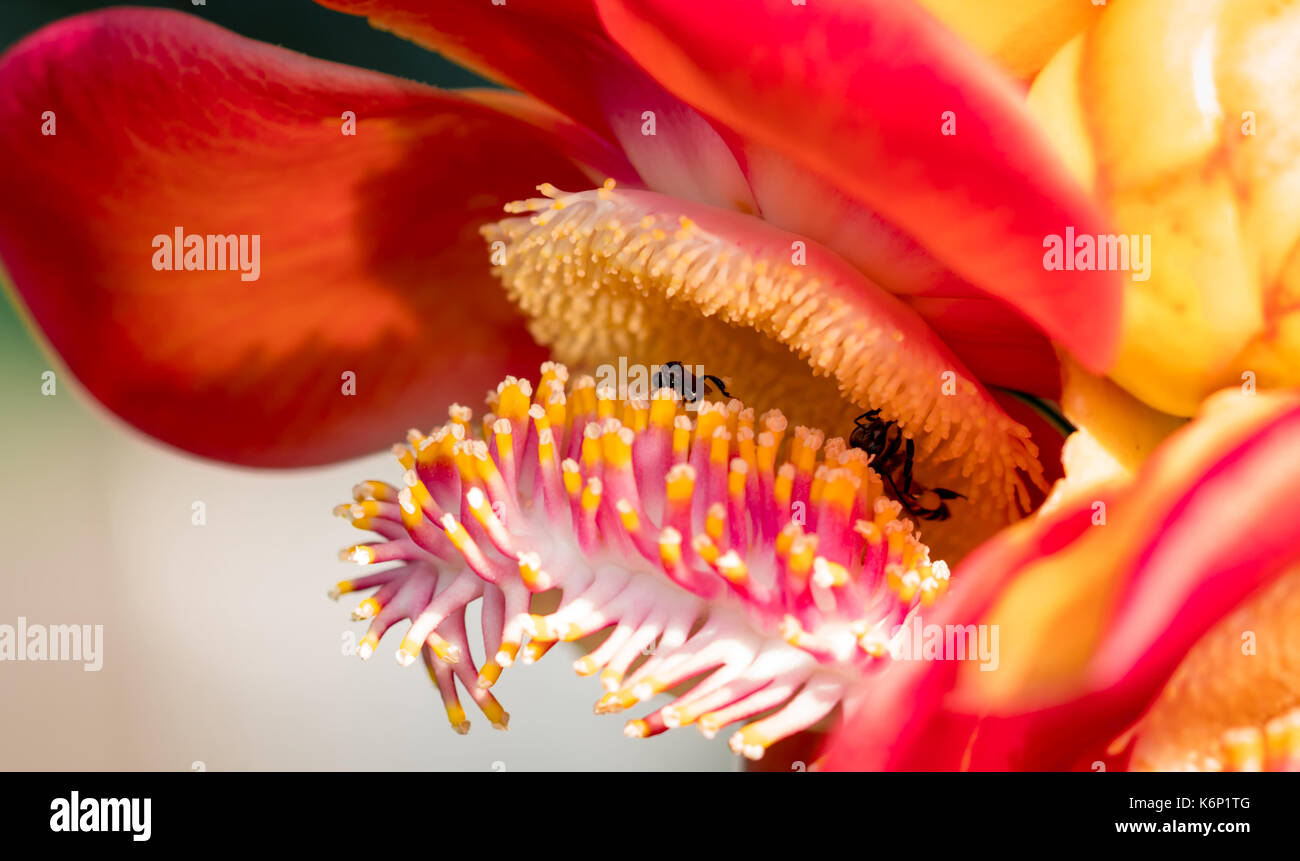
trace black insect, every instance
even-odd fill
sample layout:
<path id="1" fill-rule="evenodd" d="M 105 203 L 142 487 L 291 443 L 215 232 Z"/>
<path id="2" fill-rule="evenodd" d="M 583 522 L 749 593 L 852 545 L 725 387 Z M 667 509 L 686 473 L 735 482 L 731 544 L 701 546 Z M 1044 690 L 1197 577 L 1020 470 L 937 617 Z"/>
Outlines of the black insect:
<path id="1" fill-rule="evenodd" d="M 656 390 L 660 388 L 670 388 L 676 391 L 686 402 L 693 403 L 699 400 L 706 391 L 710 382 L 721 395 L 728 398 L 732 397 L 719 377 L 709 374 L 701 375 L 698 379 L 679 361 L 672 361 L 660 366 L 654 375 L 652 388 Z"/>
<path id="2" fill-rule="evenodd" d="M 850 446 L 864 451 L 872 457 L 871 466 L 890 485 L 896 498 L 909 514 L 919 519 L 937 521 L 946 520 L 952 517 L 947 502 L 965 496 L 945 488 L 923 488 L 917 483 L 917 491 L 913 492 L 914 440 L 904 436 L 896 422 L 880 419 L 880 409 L 873 409 L 857 417 L 849 441 Z"/>

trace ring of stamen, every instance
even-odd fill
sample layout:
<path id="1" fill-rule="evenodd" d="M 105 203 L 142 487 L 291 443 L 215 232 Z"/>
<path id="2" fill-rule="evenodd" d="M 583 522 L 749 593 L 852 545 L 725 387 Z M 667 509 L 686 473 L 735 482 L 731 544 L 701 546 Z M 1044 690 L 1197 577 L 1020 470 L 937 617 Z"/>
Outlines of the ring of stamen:
<path id="1" fill-rule="evenodd" d="M 451 421 L 427 435 L 413 431 L 395 453 L 405 470 L 401 488 L 375 481 L 356 485 L 353 502 L 336 508 L 337 514 L 384 540 L 345 548 L 340 558 L 365 566 L 391 562 L 396 568 L 337 584 L 331 595 L 374 589 L 356 615 L 371 619 L 361 655 L 368 658 L 387 629 L 402 619 L 412 621 L 396 654 L 404 665 L 422 655 L 458 733 L 468 728 L 456 683 L 467 691 L 495 726 L 504 728 L 509 719 L 489 691 L 505 666 L 536 661 L 555 644 L 609 630 L 604 642 L 573 665 L 578 675 L 599 675 L 605 693 L 594 706 L 598 714 L 622 711 L 686 682 L 690 688 L 667 704 L 628 724 L 626 734 L 640 738 L 694 723 L 708 736 L 730 723 L 757 718 L 731 736 L 733 750 L 754 758 L 774 742 L 819 722 L 879 668 L 919 607 L 932 603 L 947 588 L 947 565 L 935 560 L 896 502 L 885 498 L 864 453 L 802 426 L 792 430 L 776 410 L 757 417 L 739 401 L 702 404 L 693 421 L 673 389 L 658 389 L 648 402 L 620 401 L 585 377 L 570 381 L 564 366 L 546 362 L 538 385 L 507 377 L 488 400 L 495 412 L 476 425 L 464 407 L 453 407 Z M 476 669 L 465 632 L 465 612 L 481 598 L 485 663 Z M 562 601 L 551 613 L 531 614 L 530 596 L 558 588 Z"/>
<path id="2" fill-rule="evenodd" d="M 645 192 L 615 190 L 609 182 L 603 188 L 571 194 L 541 185 L 542 197 L 513 203 L 506 210 L 518 215 L 482 229 L 508 297 L 526 313 L 533 337 L 569 364 L 591 368 L 601 357 L 626 356 L 629 362 L 646 364 L 667 357 L 697 363 L 726 376 L 745 369 L 730 391 L 754 404 L 780 407 L 796 421 L 847 431 L 862 409 L 876 407 L 916 444 L 918 482 L 963 493 L 963 541 L 942 546 L 955 554 L 1029 509 L 1028 484 L 1043 487 L 1042 468 L 1026 429 L 1010 418 L 914 313 L 834 255 L 750 217 L 712 211 Z M 792 261 L 791 240 L 807 246 L 806 260 Z M 951 530 L 947 523 L 933 531 L 932 538 Z"/>

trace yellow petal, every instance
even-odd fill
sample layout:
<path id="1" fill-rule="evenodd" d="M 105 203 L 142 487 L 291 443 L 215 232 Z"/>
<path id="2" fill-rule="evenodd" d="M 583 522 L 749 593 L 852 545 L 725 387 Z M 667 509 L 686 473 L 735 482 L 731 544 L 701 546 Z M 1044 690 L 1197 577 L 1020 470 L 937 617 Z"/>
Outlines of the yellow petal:
<path id="1" fill-rule="evenodd" d="M 1110 380 L 1091 374 L 1066 356 L 1062 356 L 1063 378 L 1062 409 L 1066 417 L 1077 427 L 1087 430 L 1127 473 L 1132 474 L 1160 442 L 1185 423 L 1185 419 L 1155 410 Z"/>
<path id="2" fill-rule="evenodd" d="M 1169 0 L 1130 0 L 1108 5 L 1088 32 L 1062 49 L 1035 82 L 1028 101 L 1073 173 L 1107 204 L 1122 231 L 1151 239 L 1149 277 L 1126 279 L 1123 343 L 1112 377 L 1139 398 L 1161 411 L 1187 417 L 1209 393 L 1226 386 L 1282 387 L 1300 384 L 1300 321 L 1292 318 L 1300 308 L 1300 99 L 1300 4 L 1253 0 L 1217 0 L 1192 4 Z"/>
<path id="3" fill-rule="evenodd" d="M 1155 410 L 1110 380 L 1090 373 L 1067 356 L 1062 354 L 1063 386 L 1061 405 L 1063 413 L 1078 429 L 1065 440 L 1061 454 L 1065 476 L 1057 482 L 1041 509 L 1045 513 L 1052 512 L 1094 492 L 1094 488 L 1113 482 L 1127 482 L 1157 445 L 1184 423 L 1185 419 Z"/>
<path id="4" fill-rule="evenodd" d="M 1018 78 L 1029 79 L 1047 62 L 1057 48 L 1087 26 L 1102 8 L 1080 0 L 984 0 L 978 3 L 967 0 L 920 0 L 921 5 L 983 53 Z"/>

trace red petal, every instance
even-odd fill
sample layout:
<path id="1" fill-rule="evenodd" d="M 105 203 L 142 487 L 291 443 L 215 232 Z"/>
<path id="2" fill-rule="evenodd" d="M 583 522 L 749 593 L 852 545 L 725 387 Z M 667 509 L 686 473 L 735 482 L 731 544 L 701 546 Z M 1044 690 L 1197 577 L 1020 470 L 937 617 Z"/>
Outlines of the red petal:
<path id="1" fill-rule="evenodd" d="M 596 0 L 604 23 L 615 40 L 672 92 L 748 140 L 785 155 L 910 234 L 948 269 L 1023 312 L 1092 369 L 1105 370 L 1113 360 L 1117 344 L 1121 283 L 1117 272 L 1045 271 L 1044 239 L 1073 227 L 1077 235 L 1106 233 L 1103 219 L 1083 191 L 1074 184 L 1023 107 L 1022 93 L 970 48 L 912 4 L 886 0 L 798 5 L 772 0 L 755 11 L 753 0 Z M 956 119 L 956 135 L 941 133 L 947 111 Z"/>
<path id="2" fill-rule="evenodd" d="M 595 97 L 598 80 L 589 74 L 613 62 L 628 65 L 620 50 L 611 43 L 603 31 L 591 0 L 516 0 L 499 5 L 487 0 L 442 0 L 432 3 L 421 0 L 316 0 L 320 5 L 353 15 L 364 16 L 374 27 L 392 32 L 438 52 L 492 80 L 532 94 L 601 134 L 611 137 L 604 108 Z"/>
<path id="3" fill-rule="evenodd" d="M 1130 698 L 1140 698 L 1163 681 L 1194 642 L 1221 615 L 1300 557 L 1300 526 L 1294 512 L 1295 493 L 1300 484 L 1300 463 L 1294 455 L 1300 442 L 1300 409 L 1293 401 L 1289 409 L 1258 429 L 1249 439 L 1223 454 L 1199 477 L 1193 491 L 1176 498 L 1162 519 L 1152 524 L 1148 542 L 1137 550 L 1138 566 L 1119 598 L 1107 636 L 1089 668 L 1093 682 L 1128 689 Z"/>
<path id="4" fill-rule="evenodd" d="M 903 298 L 983 383 L 1029 393 L 1050 400 L 1060 399 L 1062 390 L 1060 362 L 1050 341 L 1013 309 L 987 296 L 959 298 L 938 298 L 912 296 Z"/>
<path id="5" fill-rule="evenodd" d="M 556 150 L 556 135 L 462 98 L 398 79 L 327 63 L 242 38 L 186 14 L 124 9 L 70 18 L 30 36 L 0 59 L 0 180 L 7 193 L 0 219 L 0 257 L 35 321 L 83 384 L 110 409 L 152 436 L 201 455 L 254 465 L 308 465 L 353 455 L 384 446 L 410 425 L 432 423 L 450 399 L 476 400 L 502 373 L 529 370 L 542 356 L 493 279 L 477 225 L 498 218 L 504 202 L 527 194 L 541 179 L 582 184 L 584 175 Z M 237 271 L 154 271 L 152 239 L 179 226 L 191 234 L 261 234 L 261 279 L 245 283 Z M 43 111 L 55 112 L 57 135 L 41 135 Z M 356 136 L 341 134 L 343 112 L 356 112 Z M 356 374 L 355 396 L 343 394 L 344 373 Z"/>
<path id="6" fill-rule="evenodd" d="M 690 200 L 751 211 L 755 210 L 746 180 L 727 142 L 706 120 L 638 68 L 601 28 L 591 0 L 514 0 L 498 5 L 485 0 L 317 0 L 320 4 L 347 13 L 366 16 L 373 26 L 388 30 L 437 51 L 487 77 L 537 97 L 601 135 L 620 144 L 648 188 Z M 644 133 L 647 111 L 654 114 L 655 134 Z"/>
<path id="7" fill-rule="evenodd" d="M 890 668 L 870 697 L 871 706 L 851 719 L 831 746 L 829 764 L 847 768 L 1069 768 L 1106 760 L 1105 748 L 1140 716 L 1196 641 L 1219 619 L 1262 586 L 1300 562 L 1300 534 L 1290 505 L 1300 481 L 1300 462 L 1292 456 L 1300 437 L 1300 405 L 1294 395 L 1259 396 L 1215 403 L 1213 410 L 1159 447 L 1129 489 L 1108 491 L 1044 520 L 1017 524 L 970 556 L 953 574 L 954 592 L 925 621 L 937 624 L 989 622 L 1007 592 L 1043 570 L 1034 564 L 1076 560 L 1077 571 L 1060 564 L 1051 569 L 1061 594 L 1112 596 L 1092 647 L 1077 661 L 1058 661 L 1070 645 L 1029 642 L 1015 644 L 1049 669 L 1038 680 L 1057 674 L 1054 683 L 1020 690 L 1015 697 L 982 695 L 975 673 L 955 662 L 915 662 Z M 1085 542 L 1102 542 L 1116 549 L 1112 566 L 1085 550 Z M 1108 525 L 1093 525 L 1094 502 L 1106 502 Z M 1071 640 L 1070 631 L 1040 625 L 1040 630 Z M 1071 600 L 1054 609 L 1059 611 L 1088 605 Z M 1070 624 L 1088 625 L 1088 613 L 1080 612 Z"/>

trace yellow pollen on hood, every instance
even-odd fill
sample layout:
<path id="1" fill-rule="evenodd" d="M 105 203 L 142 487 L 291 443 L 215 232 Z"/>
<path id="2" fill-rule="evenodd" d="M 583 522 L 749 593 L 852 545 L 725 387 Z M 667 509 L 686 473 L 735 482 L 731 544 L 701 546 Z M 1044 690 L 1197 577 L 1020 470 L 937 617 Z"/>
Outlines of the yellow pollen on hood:
<path id="1" fill-rule="evenodd" d="M 565 364 L 590 372 L 602 363 L 626 362 L 653 366 L 677 360 L 725 380 L 730 393 L 762 408 L 779 408 L 793 421 L 851 436 L 855 417 L 872 408 L 914 442 L 914 479 L 920 488 L 945 488 L 964 495 L 951 503 L 952 520 L 926 525 L 951 559 L 1029 509 L 1028 484 L 1043 486 L 1042 468 L 1027 430 L 1007 415 L 916 314 L 828 250 L 748 216 L 716 210 L 648 192 L 615 190 L 610 180 L 601 188 L 572 194 L 539 185 L 544 197 L 512 203 L 506 210 L 517 215 L 481 229 L 508 296 L 528 317 L 531 334 Z"/>

